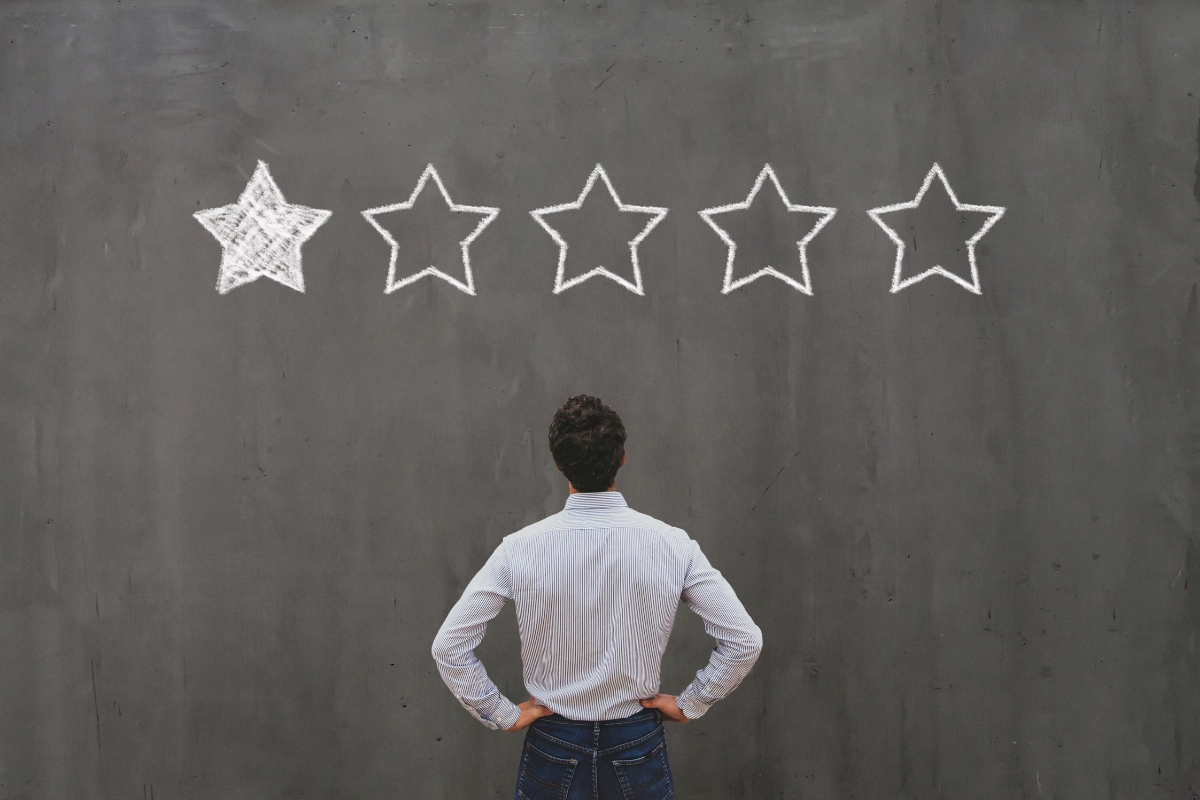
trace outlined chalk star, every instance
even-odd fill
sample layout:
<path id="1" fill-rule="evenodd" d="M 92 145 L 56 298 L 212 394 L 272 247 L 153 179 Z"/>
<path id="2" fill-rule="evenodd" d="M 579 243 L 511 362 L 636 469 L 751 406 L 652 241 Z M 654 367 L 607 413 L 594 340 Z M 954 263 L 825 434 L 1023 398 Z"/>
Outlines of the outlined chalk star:
<path id="1" fill-rule="evenodd" d="M 426 276 L 434 276 L 442 279 L 469 295 L 476 295 L 470 263 L 469 246 L 499 214 L 500 208 L 457 204 L 453 202 L 434 166 L 429 164 L 422 173 L 408 199 L 403 202 L 369 209 L 361 212 L 364 217 L 383 237 L 391 246 L 389 269 L 384 293 L 390 293 L 415 282 Z M 401 279 L 396 278 L 396 269 L 399 244 L 392 234 L 375 219 L 376 215 L 398 211 L 410 210 L 431 177 L 450 210 L 457 213 L 469 213 L 483 216 L 472 232 L 459 242 L 462 258 L 465 281 L 460 281 L 433 265 Z"/>
<path id="2" fill-rule="evenodd" d="M 611 279 L 630 291 L 640 296 L 644 294 L 638 256 L 638 246 L 658 223 L 667 215 L 669 208 L 625 204 L 620 199 L 602 165 L 598 163 L 590 174 L 578 198 L 573 202 L 531 210 L 531 214 L 559 246 L 560 250 L 553 294 L 558 294 L 599 274 Z M 568 245 L 560 233 L 545 221 L 544 216 L 565 211 L 580 209 L 598 178 L 602 180 L 613 201 L 621 212 L 648 214 L 650 218 L 642 229 L 628 244 L 631 256 L 633 283 L 601 266 L 569 280 L 564 280 L 565 268 Z"/>
<path id="3" fill-rule="evenodd" d="M 720 237 L 728 249 L 722 294 L 727 294 L 766 275 L 774 276 L 801 292 L 811 296 L 813 292 L 807 261 L 807 245 L 836 214 L 837 208 L 791 204 L 771 165 L 767 162 L 759 173 L 745 201 L 705 209 L 698 212 L 701 217 Z M 816 214 L 820 217 L 808 233 L 797 242 L 801 267 L 801 281 L 794 279 L 770 265 L 738 280 L 733 280 L 734 263 L 737 245 L 729 233 L 714 221 L 713 216 L 733 211 L 749 209 L 759 191 L 768 177 L 788 211 Z"/>
<path id="4" fill-rule="evenodd" d="M 922 185 L 913 200 L 872 209 L 867 212 L 871 217 L 885 232 L 897 247 L 891 293 L 895 293 L 932 275 L 937 274 L 948 278 L 975 294 L 982 295 L 975 253 L 975 245 L 1005 213 L 1005 207 L 960 203 L 940 166 L 935 162 L 926 176 Z M 989 214 L 988 218 L 977 232 L 966 241 L 971 278 L 970 282 L 937 264 L 912 277 L 902 280 L 902 266 L 905 249 L 905 241 L 898 233 L 882 221 L 881 215 L 893 212 L 917 208 L 930 187 L 935 176 L 939 179 L 957 211 Z"/>
<path id="5" fill-rule="evenodd" d="M 216 289 L 221 295 L 264 276 L 303 293 L 305 289 L 302 270 L 301 247 L 329 217 L 332 212 L 288 203 L 271 176 L 267 164 L 260 160 L 250 180 L 236 203 L 195 212 L 194 216 L 222 245 L 222 256 Z"/>

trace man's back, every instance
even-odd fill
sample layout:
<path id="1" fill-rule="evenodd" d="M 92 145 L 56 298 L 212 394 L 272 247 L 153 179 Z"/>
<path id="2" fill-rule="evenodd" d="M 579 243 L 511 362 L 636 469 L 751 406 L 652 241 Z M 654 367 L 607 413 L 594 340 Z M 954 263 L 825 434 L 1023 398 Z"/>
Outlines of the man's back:
<path id="1" fill-rule="evenodd" d="M 662 656 L 681 600 L 700 615 L 719 644 L 709 664 L 679 697 L 679 708 L 691 719 L 701 716 L 713 702 L 731 692 L 750 669 L 761 647 L 761 635 L 730 587 L 686 533 L 629 508 L 619 491 L 571 494 L 563 511 L 506 537 L 466 590 L 440 630 L 433 649 L 442 674 L 462 704 L 488 726 L 507 728 L 520 712 L 496 690 L 473 654 L 487 623 L 509 598 L 514 600 L 520 631 L 525 686 L 541 704 L 569 719 L 602 721 L 624 718 L 641 710 L 640 701 L 658 694 Z"/>
<path id="2" fill-rule="evenodd" d="M 762 649 L 762 636 L 730 586 L 685 532 L 628 508 L 614 481 L 625 461 L 626 430 L 618 414 L 597 397 L 576 394 L 556 412 L 549 428 L 549 445 L 555 464 L 569 482 L 570 493 L 563 511 L 506 537 L 466 588 L 438 632 L 432 649 L 439 673 L 458 701 L 488 728 L 526 732 L 515 796 L 529 800 L 552 797 L 562 800 L 658 800 L 672 796 L 672 780 L 662 719 L 683 723 L 699 717 L 740 684 Z M 491 621 L 509 599 L 515 602 L 521 640 L 524 681 L 531 698 L 517 706 L 501 694 L 474 653 Z M 681 599 L 704 620 L 705 630 L 718 641 L 709 662 L 679 696 L 659 693 L 661 661 Z"/>

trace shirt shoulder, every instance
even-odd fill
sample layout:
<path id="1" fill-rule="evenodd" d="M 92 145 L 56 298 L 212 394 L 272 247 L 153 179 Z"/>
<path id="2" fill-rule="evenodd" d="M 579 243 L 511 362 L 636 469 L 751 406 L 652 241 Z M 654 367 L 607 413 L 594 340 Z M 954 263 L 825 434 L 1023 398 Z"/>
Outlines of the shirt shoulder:
<path id="1" fill-rule="evenodd" d="M 556 530 L 565 529 L 571 527 L 564 522 L 564 512 L 559 512 L 533 523 L 503 537 L 502 543 L 535 537 L 541 534 Z"/>
<path id="2" fill-rule="evenodd" d="M 630 527 L 642 528 L 660 533 L 681 544 L 685 544 L 691 541 L 686 531 L 643 513 L 629 509 L 625 509 L 631 523 Z"/>

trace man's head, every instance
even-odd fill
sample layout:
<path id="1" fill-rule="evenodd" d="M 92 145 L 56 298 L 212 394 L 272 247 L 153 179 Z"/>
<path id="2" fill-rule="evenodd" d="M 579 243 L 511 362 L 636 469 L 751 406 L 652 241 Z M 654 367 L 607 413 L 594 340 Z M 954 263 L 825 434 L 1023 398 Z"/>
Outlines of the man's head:
<path id="1" fill-rule="evenodd" d="M 626 431 L 618 414 L 598 398 L 587 395 L 571 396 L 555 414 L 549 429 L 549 443 L 552 456 L 557 466 L 578 492 L 595 492 L 606 491 L 614 485 L 617 472 L 624 462 Z"/>

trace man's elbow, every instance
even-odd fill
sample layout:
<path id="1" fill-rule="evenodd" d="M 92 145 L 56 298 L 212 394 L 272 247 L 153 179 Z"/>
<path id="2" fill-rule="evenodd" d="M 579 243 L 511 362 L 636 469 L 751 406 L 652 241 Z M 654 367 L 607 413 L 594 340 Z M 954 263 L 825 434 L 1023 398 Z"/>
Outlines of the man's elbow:
<path id="1" fill-rule="evenodd" d="M 436 663 L 440 665 L 447 664 L 451 661 L 453 649 L 450 643 L 440 631 L 434 639 L 431 648 L 431 654 Z"/>
<path id="2" fill-rule="evenodd" d="M 761 651 L 763 643 L 761 630 L 753 624 L 731 636 L 719 640 L 717 649 L 726 663 L 742 665 L 748 670 L 757 660 Z"/>
<path id="3" fill-rule="evenodd" d="M 757 661 L 763 646 L 763 640 L 761 629 L 756 625 L 752 625 L 737 639 L 735 660 L 748 665 L 752 665 Z"/>

